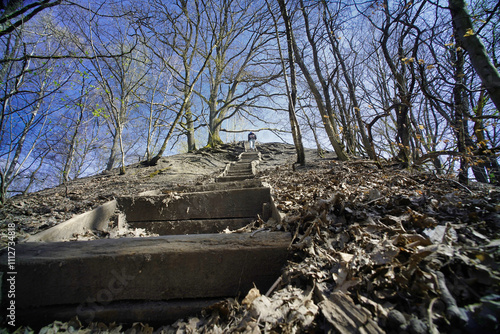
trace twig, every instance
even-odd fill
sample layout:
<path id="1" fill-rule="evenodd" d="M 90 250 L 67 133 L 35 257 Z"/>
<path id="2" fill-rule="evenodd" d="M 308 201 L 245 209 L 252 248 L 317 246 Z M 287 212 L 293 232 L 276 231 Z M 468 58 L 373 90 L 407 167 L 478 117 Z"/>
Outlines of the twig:
<path id="1" fill-rule="evenodd" d="M 260 232 L 267 231 L 269 231 L 269 229 L 265 228 L 261 228 L 255 231 L 251 234 L 251 238 L 252 237 L 256 236 L 254 235 Z"/>
<path id="2" fill-rule="evenodd" d="M 271 296 L 270 295 L 274 290 L 281 282 L 282 281 L 282 277 L 280 276 L 273 284 L 266 293 L 265 296 L 267 297 Z"/>
<path id="3" fill-rule="evenodd" d="M 455 183 L 455 184 L 460 186 L 464 188 L 466 190 L 471 194 L 474 194 L 474 192 L 464 185 L 459 182 L 456 181 L 451 179 L 446 179 L 438 177 L 438 179 L 445 181 L 449 181 Z"/>
<path id="4" fill-rule="evenodd" d="M 288 248 L 290 248 L 294 242 L 297 237 L 299 233 L 299 230 L 301 225 L 300 221 L 297 225 L 296 229 L 289 246 Z"/>
<path id="5" fill-rule="evenodd" d="M 363 163 L 371 164 L 375 164 L 380 170 L 382 167 L 380 161 L 376 160 L 370 160 L 364 159 L 362 160 L 358 160 L 346 161 L 345 163 L 349 164 L 350 165 L 365 164 Z"/>
<path id="6" fill-rule="evenodd" d="M 381 197 L 378 197 L 363 204 L 368 205 L 369 205 L 379 200 L 384 198 L 384 196 L 379 196 Z"/>
<path id="7" fill-rule="evenodd" d="M 433 298 L 430 303 L 427 312 L 428 310 L 428 317 L 429 329 L 429 333 L 434 334 L 439 334 L 439 332 L 436 328 L 435 324 L 433 322 L 433 313 L 432 309 L 435 302 L 438 298 L 436 297 L 437 298 Z"/>
<path id="8" fill-rule="evenodd" d="M 441 298 L 447 307 L 446 314 L 451 320 L 458 320 L 462 321 L 466 323 L 467 321 L 467 316 L 463 313 L 461 311 L 458 307 L 455 299 L 449 291 L 446 285 L 445 275 L 440 271 L 436 271 L 435 276 L 437 280 L 438 286 L 441 293 Z"/>

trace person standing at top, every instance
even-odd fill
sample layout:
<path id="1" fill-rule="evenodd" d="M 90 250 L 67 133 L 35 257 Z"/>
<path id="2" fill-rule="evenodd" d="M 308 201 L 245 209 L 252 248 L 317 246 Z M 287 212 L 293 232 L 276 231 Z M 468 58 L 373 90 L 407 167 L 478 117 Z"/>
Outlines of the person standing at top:
<path id="1" fill-rule="evenodd" d="M 255 142 L 257 138 L 257 136 L 252 132 L 250 132 L 248 136 L 248 138 L 250 149 L 251 150 L 255 151 L 256 150 L 255 147 Z"/>

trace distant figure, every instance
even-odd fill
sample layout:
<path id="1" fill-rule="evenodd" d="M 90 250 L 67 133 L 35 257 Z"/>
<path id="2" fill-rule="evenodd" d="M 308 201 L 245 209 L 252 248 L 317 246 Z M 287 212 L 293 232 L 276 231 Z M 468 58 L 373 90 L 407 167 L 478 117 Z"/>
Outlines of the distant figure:
<path id="1" fill-rule="evenodd" d="M 252 132 L 250 132 L 248 136 L 248 138 L 250 149 L 251 150 L 255 151 L 256 150 L 255 147 L 255 142 L 257 138 L 257 136 Z"/>

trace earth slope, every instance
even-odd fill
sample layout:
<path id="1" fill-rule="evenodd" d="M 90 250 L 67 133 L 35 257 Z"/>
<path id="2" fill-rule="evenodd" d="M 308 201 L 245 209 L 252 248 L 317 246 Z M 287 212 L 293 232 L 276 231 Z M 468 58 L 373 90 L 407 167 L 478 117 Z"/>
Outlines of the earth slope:
<path id="1" fill-rule="evenodd" d="M 453 179 L 409 169 L 401 170 L 397 165 L 383 164 L 381 169 L 371 161 L 358 160 L 347 162 L 336 161 L 333 156 L 317 157 L 314 149 L 307 152 L 308 163 L 304 168 L 294 165 L 295 156 L 293 146 L 273 143 L 259 146 L 262 156 L 258 176 L 270 185 L 277 205 L 283 216 L 281 223 L 271 221 L 248 225 L 247 231 L 276 230 L 290 231 L 294 237 L 290 247 L 288 264 L 273 289 L 267 292 L 252 289 L 244 299 L 229 299 L 205 310 L 202 314 L 154 329 L 145 324 L 135 324 L 132 328 L 114 324 L 82 324 L 77 320 L 67 323 L 56 322 L 45 327 L 42 331 L 122 332 L 126 331 L 175 333 L 270 332 L 286 333 L 328 331 L 334 333 L 440 333 L 494 333 L 499 331 L 500 309 L 500 189 L 476 184 L 462 186 Z M 88 210 L 120 194 L 129 194 L 186 183 L 208 182 L 241 152 L 241 146 L 229 145 L 217 150 L 167 157 L 154 167 L 129 166 L 127 175 L 121 176 L 116 172 L 75 181 L 68 185 L 13 199 L 3 212 L 4 222 L 15 219 L 21 238 L 23 233 L 32 233 L 57 223 L 76 213 Z"/>

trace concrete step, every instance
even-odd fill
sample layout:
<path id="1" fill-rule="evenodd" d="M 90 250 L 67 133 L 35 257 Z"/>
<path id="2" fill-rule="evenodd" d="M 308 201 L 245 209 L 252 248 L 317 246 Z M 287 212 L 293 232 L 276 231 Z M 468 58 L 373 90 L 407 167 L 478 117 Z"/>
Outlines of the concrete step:
<path id="1" fill-rule="evenodd" d="M 251 162 L 259 159 L 259 157 L 257 156 L 243 156 L 243 158 L 242 156 L 238 162 L 247 163 L 251 163 Z"/>
<path id="2" fill-rule="evenodd" d="M 183 236 L 170 236 L 143 238 L 104 239 L 91 241 L 44 243 L 26 243 L 16 245 L 16 311 L 20 314 L 26 309 L 54 305 L 75 305 L 75 311 L 88 308 L 88 304 L 107 304 L 119 301 L 160 301 L 196 298 L 235 297 L 239 294 L 245 295 L 254 284 L 262 291 L 266 291 L 279 276 L 286 259 L 287 249 L 292 237 L 287 232 L 262 232 L 260 233 L 206 234 Z M 3 249 L 0 256 L 0 270 L 7 273 L 7 251 Z M 3 275 L 3 284 L 7 287 L 5 279 L 7 275 Z M 7 300 L 4 288 L 3 297 Z"/>
<path id="3" fill-rule="evenodd" d="M 187 193 L 174 199 L 170 195 L 148 196 L 126 196 L 117 198 L 118 208 L 125 213 L 127 222 L 142 221 L 158 221 L 181 220 L 206 219 L 231 218 L 242 218 L 255 217 L 262 212 L 263 204 L 271 201 L 270 189 L 265 187 L 255 188 L 222 190 L 203 192 Z"/>
<path id="4" fill-rule="evenodd" d="M 237 230 L 249 224 L 257 218 L 255 217 L 250 217 L 248 218 L 218 219 L 178 220 L 180 221 L 136 221 L 128 222 L 128 225 L 133 228 L 142 228 L 151 233 L 162 235 L 200 234 L 219 233 L 227 229 L 231 230 Z"/>
<path id="5" fill-rule="evenodd" d="M 247 151 L 240 154 L 240 159 L 245 158 L 251 158 L 258 159 L 260 153 L 257 151 Z"/>
<path id="6" fill-rule="evenodd" d="M 232 164 L 230 167 L 231 170 L 252 170 L 252 166 L 251 163 L 239 162 L 238 163 Z"/>
<path id="7" fill-rule="evenodd" d="M 247 172 L 252 173 L 252 169 L 251 167 L 249 168 L 245 166 L 231 166 L 228 170 L 228 171 L 239 172 Z"/>
<path id="8" fill-rule="evenodd" d="M 238 161 L 238 162 L 247 163 L 251 163 L 252 161 L 259 160 L 259 156 L 257 155 L 242 155 Z"/>
<path id="9" fill-rule="evenodd" d="M 222 183 L 228 182 L 241 181 L 253 178 L 256 177 L 253 175 L 250 175 L 246 176 L 225 176 L 217 178 L 216 177 L 216 182 L 224 182 Z"/>
<path id="10" fill-rule="evenodd" d="M 254 174 L 250 171 L 245 172 L 245 171 L 240 172 L 238 171 L 231 171 L 231 170 L 224 175 L 226 176 L 254 176 Z"/>
<path id="11" fill-rule="evenodd" d="M 223 184 L 217 183 L 211 183 L 199 185 L 189 186 L 183 186 L 172 189 L 167 189 L 163 190 L 163 193 L 169 193 L 173 191 L 180 192 L 186 192 L 184 193 L 193 192 L 201 192 L 222 190 L 239 189 L 258 188 L 263 186 L 261 181 L 258 179 L 250 179 L 236 182 L 227 182 Z"/>
<path id="12" fill-rule="evenodd" d="M 252 167 L 242 166 L 233 165 L 228 168 L 226 175 L 231 174 L 246 174 L 253 175 L 254 173 Z"/>

